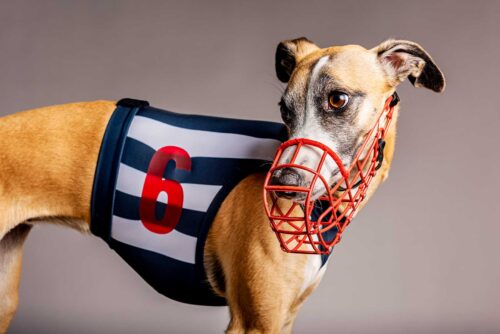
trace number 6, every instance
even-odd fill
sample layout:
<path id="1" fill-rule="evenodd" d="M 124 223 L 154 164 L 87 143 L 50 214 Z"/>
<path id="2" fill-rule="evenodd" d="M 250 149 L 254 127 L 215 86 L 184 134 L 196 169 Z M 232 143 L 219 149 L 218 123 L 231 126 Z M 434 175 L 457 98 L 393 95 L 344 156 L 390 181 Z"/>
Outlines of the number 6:
<path id="1" fill-rule="evenodd" d="M 163 175 L 169 161 L 173 160 L 176 164 L 176 168 L 188 171 L 191 171 L 191 159 L 186 151 L 181 148 L 174 146 L 166 146 L 158 150 L 152 158 L 148 169 L 144 184 L 139 208 L 140 218 L 145 227 L 152 232 L 159 234 L 165 234 L 170 232 L 175 228 L 179 221 L 183 206 L 183 190 L 181 184 L 174 180 L 168 179 L 164 179 Z M 168 198 L 166 208 L 163 217 L 157 220 L 156 213 L 156 205 L 158 197 L 161 192 L 165 192 Z"/>

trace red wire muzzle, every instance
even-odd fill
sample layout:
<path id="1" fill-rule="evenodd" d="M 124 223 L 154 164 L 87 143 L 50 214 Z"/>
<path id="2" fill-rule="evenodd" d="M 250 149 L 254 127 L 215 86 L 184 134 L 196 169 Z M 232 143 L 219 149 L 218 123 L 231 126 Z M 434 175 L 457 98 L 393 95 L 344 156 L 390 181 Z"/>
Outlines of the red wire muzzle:
<path id="1" fill-rule="evenodd" d="M 360 204 L 365 198 L 370 184 L 383 160 L 384 138 L 392 117 L 394 107 L 398 101 L 396 94 L 387 99 L 384 109 L 358 149 L 351 163 L 347 169 L 338 155 L 325 144 L 306 138 L 297 138 L 286 141 L 278 149 L 272 165 L 266 177 L 264 188 L 264 201 L 266 214 L 283 250 L 287 252 L 313 254 L 329 254 L 339 241 L 345 229 L 355 215 Z M 296 173 L 302 181 L 295 184 L 277 184 L 272 176 L 286 171 Z M 319 155 L 318 163 L 313 167 L 304 165 L 299 158 L 306 150 Z M 324 171 L 332 172 L 336 175 L 329 174 Z"/>

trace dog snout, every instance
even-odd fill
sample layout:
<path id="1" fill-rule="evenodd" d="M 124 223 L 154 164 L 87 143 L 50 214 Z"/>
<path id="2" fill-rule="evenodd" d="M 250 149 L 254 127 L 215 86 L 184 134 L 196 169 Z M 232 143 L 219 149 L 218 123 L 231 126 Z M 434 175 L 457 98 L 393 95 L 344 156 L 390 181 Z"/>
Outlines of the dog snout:
<path id="1" fill-rule="evenodd" d="M 275 171 L 272 176 L 271 181 L 272 185 L 295 186 L 299 186 L 302 182 L 302 175 L 295 169 L 290 167 L 286 167 Z"/>
<path id="2" fill-rule="evenodd" d="M 274 172 L 271 178 L 270 183 L 272 185 L 280 186 L 299 187 L 303 184 L 303 177 L 301 173 L 295 169 L 290 167 L 285 167 L 287 168 L 280 169 Z M 298 193 L 294 191 L 275 191 L 276 195 L 280 197 L 290 198 L 291 199 L 297 197 Z"/>

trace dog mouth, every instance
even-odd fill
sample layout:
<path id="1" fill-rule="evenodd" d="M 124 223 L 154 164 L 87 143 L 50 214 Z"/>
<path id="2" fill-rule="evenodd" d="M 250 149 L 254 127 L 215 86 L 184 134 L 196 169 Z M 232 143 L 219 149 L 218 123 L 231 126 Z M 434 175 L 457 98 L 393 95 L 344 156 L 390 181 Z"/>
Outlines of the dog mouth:
<path id="1" fill-rule="evenodd" d="M 274 192 L 277 197 L 290 200 L 296 203 L 301 204 L 305 203 L 306 197 L 307 199 L 307 194 L 303 192 L 285 191 L 276 191 Z"/>
<path id="2" fill-rule="evenodd" d="M 327 189 L 324 184 L 320 181 L 316 181 L 315 184 L 319 184 L 321 186 L 317 187 L 314 184 L 312 189 L 311 185 L 312 179 L 309 183 L 305 188 L 310 188 L 311 188 L 310 195 L 310 200 L 315 201 L 327 193 L 337 185 L 337 183 L 342 181 L 342 178 L 339 178 L 340 171 L 341 170 L 337 169 L 331 174 Z M 302 191 L 295 191 L 291 190 L 289 191 L 276 191 L 274 192 L 277 197 L 290 200 L 298 204 L 304 204 L 308 196 L 308 192 Z M 314 190 L 313 188 L 318 188 Z"/>

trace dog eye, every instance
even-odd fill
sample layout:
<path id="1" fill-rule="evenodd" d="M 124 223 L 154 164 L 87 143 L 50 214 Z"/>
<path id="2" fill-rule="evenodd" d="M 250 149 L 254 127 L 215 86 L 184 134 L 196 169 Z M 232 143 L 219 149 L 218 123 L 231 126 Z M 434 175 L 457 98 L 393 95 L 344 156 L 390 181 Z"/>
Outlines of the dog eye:
<path id="1" fill-rule="evenodd" d="M 328 109 L 334 110 L 336 111 L 340 110 L 345 107 L 348 103 L 349 101 L 349 97 L 347 94 L 340 92 L 334 92 L 329 95 L 328 100 Z"/>

